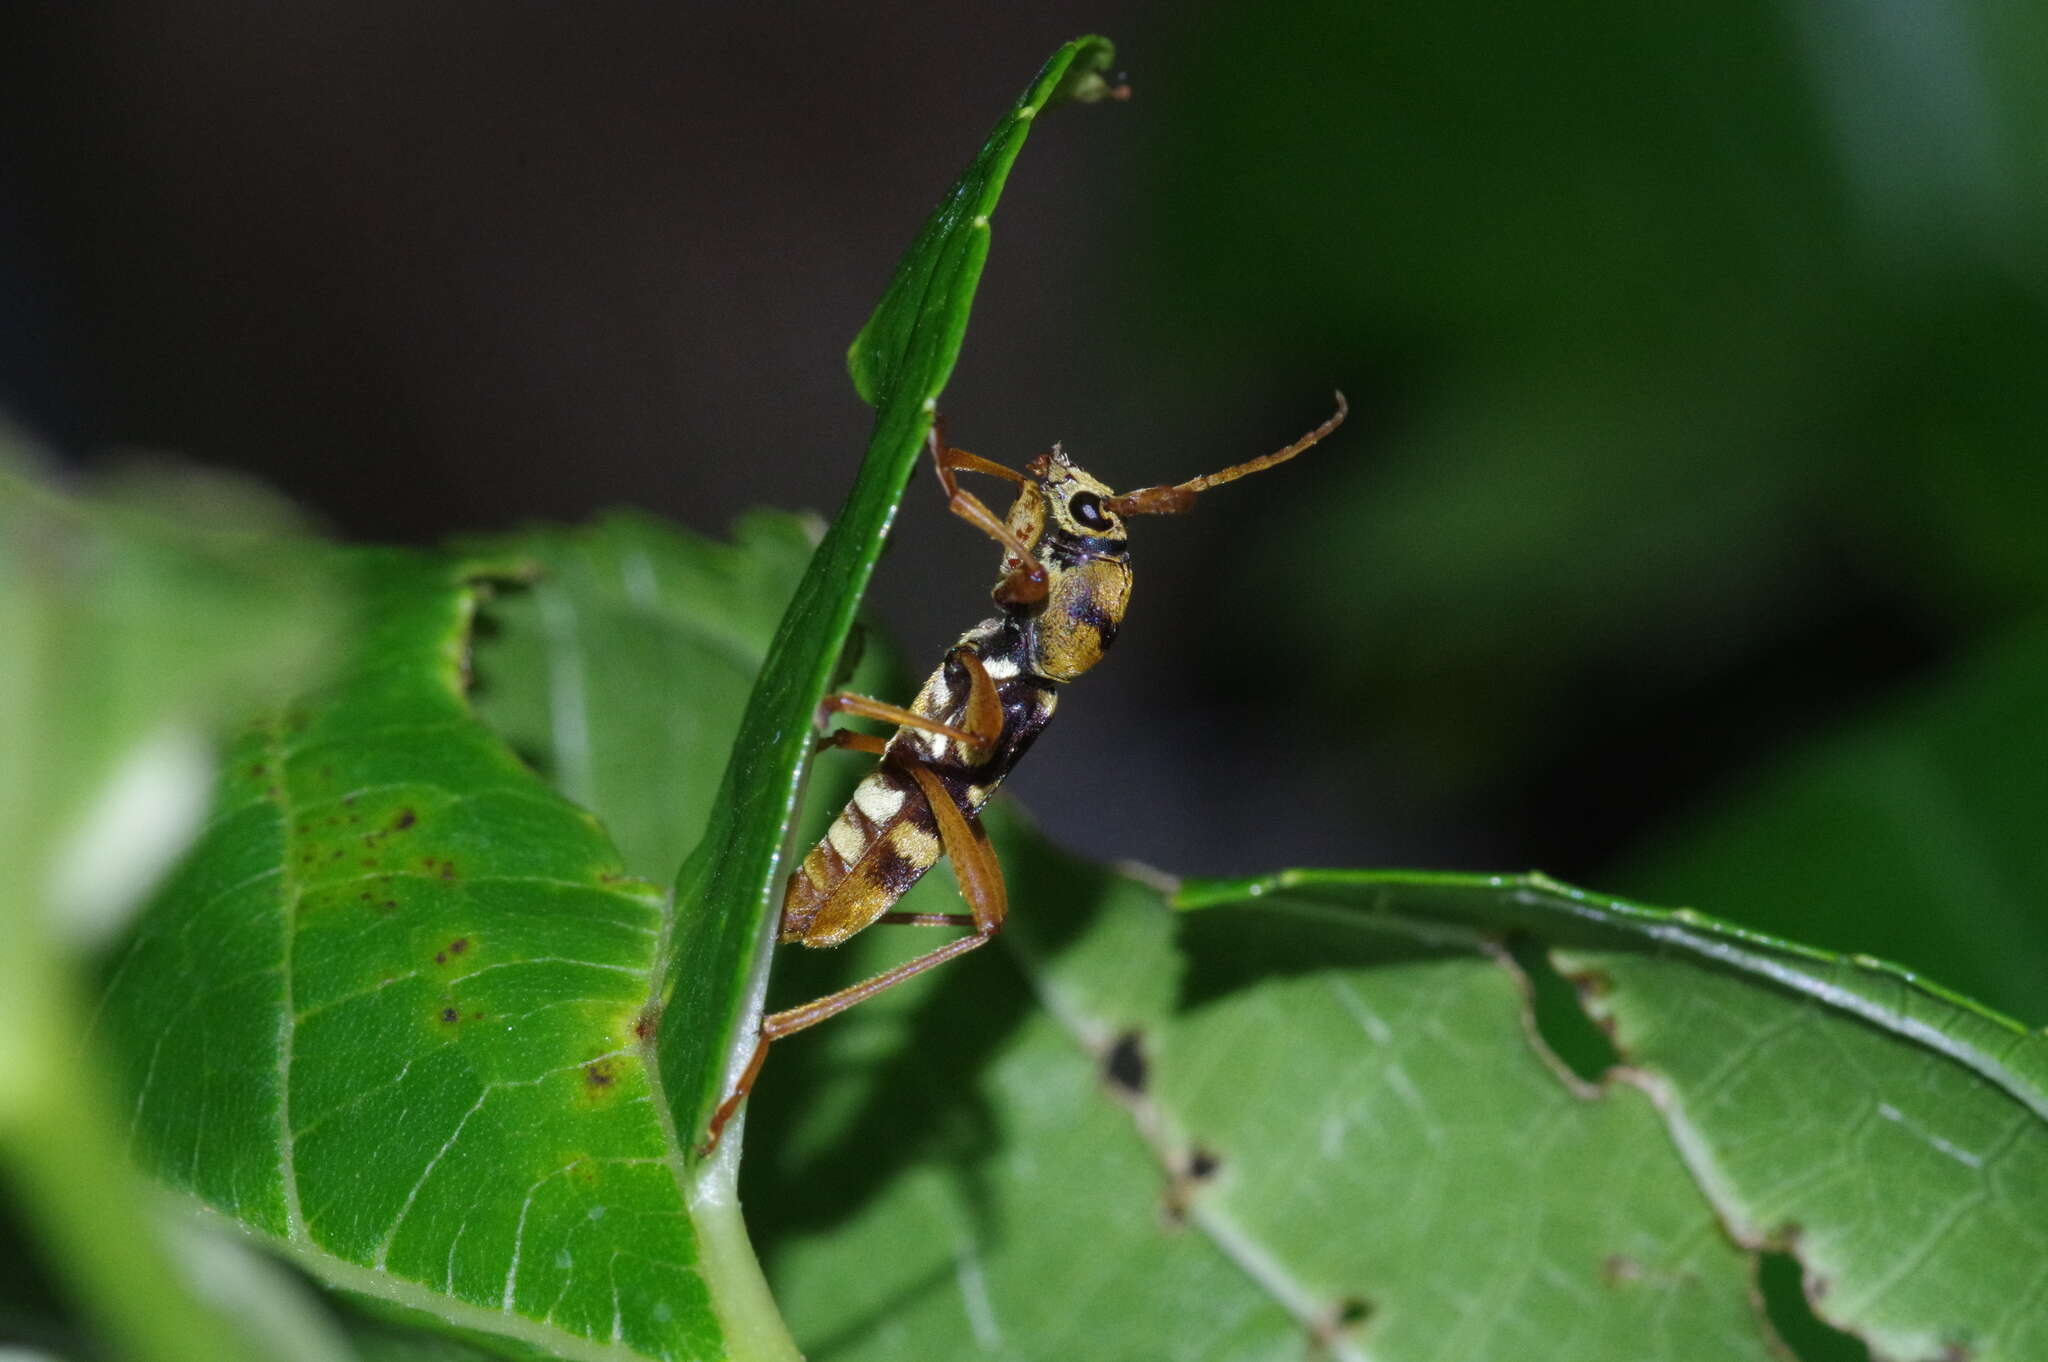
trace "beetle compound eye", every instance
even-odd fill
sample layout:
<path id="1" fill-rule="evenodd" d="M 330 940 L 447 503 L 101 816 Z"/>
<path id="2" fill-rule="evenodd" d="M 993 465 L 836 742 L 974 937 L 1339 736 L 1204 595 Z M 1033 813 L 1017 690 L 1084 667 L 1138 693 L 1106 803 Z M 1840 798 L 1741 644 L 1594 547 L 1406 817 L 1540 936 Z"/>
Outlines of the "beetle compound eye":
<path id="1" fill-rule="evenodd" d="M 1083 491 L 1075 494 L 1068 503 L 1068 511 L 1077 524 L 1092 531 L 1103 531 L 1110 528 L 1110 521 L 1102 511 L 1099 498 L 1092 492 Z"/>

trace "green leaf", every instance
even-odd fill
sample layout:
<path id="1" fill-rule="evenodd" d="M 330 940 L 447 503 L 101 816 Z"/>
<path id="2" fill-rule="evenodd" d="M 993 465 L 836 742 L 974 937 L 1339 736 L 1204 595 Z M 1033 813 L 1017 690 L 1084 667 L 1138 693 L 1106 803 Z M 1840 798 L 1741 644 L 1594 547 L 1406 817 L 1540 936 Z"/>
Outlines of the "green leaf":
<path id="1" fill-rule="evenodd" d="M 345 558 L 355 583 L 354 649 L 328 691 L 250 727 L 233 747 L 209 832 L 145 915 L 108 984 L 100 1025 L 128 1061 L 128 1116 L 139 1159 L 162 1180 L 265 1239 L 333 1287 L 513 1356 L 696 1358 L 789 1356 L 731 1208 L 688 1204 L 678 1148 L 642 1045 L 663 918 L 660 892 L 630 878 L 595 820 L 551 790 L 469 711 L 463 690 L 477 566 L 395 551 L 360 551 Z"/>
<path id="2" fill-rule="evenodd" d="M 790 1323 L 813 1359 L 966 1356 L 1295 1357 L 1312 1344 L 1331 1357 L 1754 1358 L 1781 1356 L 1754 1292 L 1757 1249 L 1783 1246 L 1805 1266 L 1820 1316 L 1867 1338 L 1883 1357 L 2038 1358 L 2048 1347 L 2035 1293 L 2048 1204 L 2048 1041 L 1886 966 L 1788 945 L 1688 914 L 1663 913 L 1527 877 L 1310 872 L 1183 886 L 1178 914 L 1154 887 L 1057 858 L 1015 831 L 1000 837 L 1016 905 L 998 958 L 978 958 L 868 1004 L 779 1054 L 754 1116 L 766 1146 L 748 1166 L 756 1239 Z M 1510 931 L 1541 941 L 1581 987 L 1627 1061 L 1590 1086 L 1557 1062 L 1532 1019 L 1528 978 L 1499 944 Z M 814 965 L 803 986 L 819 989 L 882 963 L 880 942 L 858 959 Z"/>
<path id="3" fill-rule="evenodd" d="M 855 487 L 812 559 L 782 622 L 746 712 L 705 836 L 677 878 L 675 936 L 664 979 L 659 1047 L 662 1079 L 680 1129 L 702 1130 L 727 1086 L 735 1049 L 751 1046 L 773 924 L 780 857 L 797 804 L 818 703 L 840 659 L 857 607 L 931 423 L 937 399 L 958 354 L 973 294 L 988 247 L 989 223 L 1004 181 L 1034 118 L 1057 97 L 1100 97 L 1114 49 L 1103 39 L 1083 37 L 1058 50 L 1015 104 L 910 248 L 875 313 L 851 349 L 849 361 L 857 389 L 877 406 L 876 422 Z M 728 1159 L 737 1158 L 738 1131 L 724 1145 Z"/>
<path id="4" fill-rule="evenodd" d="M 2042 837 L 2042 810 L 2048 810 L 2048 736 L 2039 717 L 2048 710 L 2048 627 L 2021 628 L 1965 659 L 1936 681 L 1787 756 L 1709 812 L 1667 832 L 1611 874 L 1630 890 L 1672 901 L 1743 905 L 1744 920 L 1764 928 L 1899 958 L 2033 1024 L 2048 1022 L 2040 984 L 2048 974 L 2048 916 L 2040 911 L 2038 886 L 2048 879 L 2048 838 Z"/>
<path id="5" fill-rule="evenodd" d="M 763 512 L 741 519 L 731 545 L 695 538 L 642 514 L 618 513 L 584 529 L 543 529 L 480 541 L 480 551 L 533 563 L 533 581 L 488 603 L 474 658 L 476 711 L 561 792 L 598 816 L 636 877 L 667 884 L 702 833 L 748 695 L 779 620 L 818 538 L 817 526 L 807 518 Z"/>

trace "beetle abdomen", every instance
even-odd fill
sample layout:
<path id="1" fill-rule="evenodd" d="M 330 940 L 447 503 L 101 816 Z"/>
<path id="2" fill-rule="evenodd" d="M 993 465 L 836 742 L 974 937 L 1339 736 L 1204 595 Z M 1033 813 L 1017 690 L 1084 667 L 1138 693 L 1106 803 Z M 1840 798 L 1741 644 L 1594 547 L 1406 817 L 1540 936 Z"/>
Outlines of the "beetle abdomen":
<path id="1" fill-rule="evenodd" d="M 914 778 L 888 761 L 860 781 L 852 798 L 790 880 L 785 894 L 780 939 L 815 946 L 835 945 L 873 922 L 936 864 L 942 850 L 932 809 Z"/>

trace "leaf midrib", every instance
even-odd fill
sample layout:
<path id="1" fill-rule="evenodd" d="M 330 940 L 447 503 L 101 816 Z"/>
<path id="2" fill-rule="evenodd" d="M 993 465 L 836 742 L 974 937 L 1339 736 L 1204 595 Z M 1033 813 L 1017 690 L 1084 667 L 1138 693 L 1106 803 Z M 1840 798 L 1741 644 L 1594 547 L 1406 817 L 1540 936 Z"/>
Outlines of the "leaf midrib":
<path id="1" fill-rule="evenodd" d="M 1278 1257 L 1219 1206 L 1217 1198 L 1195 1195 L 1185 1207 L 1187 1219 L 1264 1295 L 1296 1322 L 1308 1337 L 1324 1340 L 1324 1354 L 1340 1362 L 1371 1362 L 1349 1338 L 1329 1335 L 1327 1313 L 1316 1305 L 1314 1292 L 1291 1275 Z M 1048 1017 L 1092 1066 L 1099 1069 L 1109 1040 L 1119 1029 L 1067 995 L 1019 933 L 1011 931 L 999 938 Z M 1176 1139 L 1187 1129 L 1176 1113 L 1148 1092 L 1129 1102 L 1110 1102 L 1121 1110 L 1139 1141 L 1149 1150 L 1169 1184 L 1175 1176 Z M 1143 1107 L 1163 1118 L 1152 1122 L 1139 1118 Z M 1155 894 L 1154 889 L 1133 878 L 1131 882 Z"/>
<path id="2" fill-rule="evenodd" d="M 296 1171 L 295 1146 L 291 1118 L 291 1071 L 298 1020 L 294 996 L 293 959 L 303 887 L 294 871 L 293 845 L 295 838 L 290 777 L 281 722 L 274 715 L 265 722 L 264 742 L 271 769 L 278 773 L 274 803 L 279 821 L 280 838 L 281 924 L 277 1110 L 281 1191 L 285 1208 L 287 1238 L 294 1242 L 308 1237 Z"/>

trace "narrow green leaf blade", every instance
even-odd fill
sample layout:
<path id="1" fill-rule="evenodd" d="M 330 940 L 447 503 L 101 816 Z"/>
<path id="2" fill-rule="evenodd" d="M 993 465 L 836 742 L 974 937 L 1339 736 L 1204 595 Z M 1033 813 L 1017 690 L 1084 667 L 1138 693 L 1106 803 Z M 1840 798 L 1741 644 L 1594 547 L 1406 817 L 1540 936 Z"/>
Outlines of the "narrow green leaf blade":
<path id="1" fill-rule="evenodd" d="M 934 397 L 943 388 L 958 354 L 988 243 L 990 218 L 1033 121 L 1049 107 L 1066 100 L 1092 102 L 1117 95 L 1106 75 L 1114 60 L 1114 46 L 1105 39 L 1090 36 L 1065 44 L 1043 67 L 930 218 L 900 262 L 880 303 L 848 349 L 848 370 L 857 391 L 868 404 L 885 409 L 903 381 L 921 389 L 916 398 Z"/>
<path id="2" fill-rule="evenodd" d="M 858 389 L 878 406 L 875 425 L 855 488 L 820 545 L 786 614 L 750 702 L 707 831 L 677 879 L 677 918 L 665 976 L 659 1046 L 662 1077 L 679 1129 L 702 1130 L 726 1085 L 730 1058 L 763 985 L 780 855 L 795 810 L 813 730 L 812 717 L 842 652 L 860 598 L 931 423 L 937 398 L 957 356 L 987 246 L 989 215 L 1033 119 L 1057 94 L 1106 91 L 1099 74 L 1111 61 L 1112 47 L 1099 37 L 1066 43 L 1047 63 L 913 244 L 876 313 L 853 346 L 851 366 Z"/>

